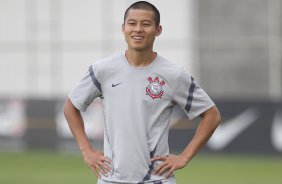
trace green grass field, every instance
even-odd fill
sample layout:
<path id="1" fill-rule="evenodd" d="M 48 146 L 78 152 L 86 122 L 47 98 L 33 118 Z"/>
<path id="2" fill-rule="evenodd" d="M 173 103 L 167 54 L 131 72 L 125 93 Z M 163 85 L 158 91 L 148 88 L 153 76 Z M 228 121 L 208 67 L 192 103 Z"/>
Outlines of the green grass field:
<path id="1" fill-rule="evenodd" d="M 199 155 L 184 169 L 176 172 L 177 184 L 282 184 L 282 157 L 250 156 L 204 155 Z M 24 152 L 18 153 L 4 152 L 0 152 L 0 184 L 75 184 L 79 183 L 88 184 L 96 184 L 96 178 L 84 163 L 82 157 L 78 154 L 67 154 L 48 152 Z"/>

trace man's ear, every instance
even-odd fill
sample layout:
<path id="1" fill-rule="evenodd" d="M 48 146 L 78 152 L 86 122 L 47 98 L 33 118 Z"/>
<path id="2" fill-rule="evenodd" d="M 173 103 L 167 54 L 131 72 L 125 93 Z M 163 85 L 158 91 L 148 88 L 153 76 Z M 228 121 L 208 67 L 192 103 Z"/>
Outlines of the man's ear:
<path id="1" fill-rule="evenodd" d="M 124 28 L 125 26 L 123 22 L 122 27 L 122 32 L 124 32 Z"/>
<path id="2" fill-rule="evenodd" d="M 156 36 L 159 36 L 162 32 L 162 26 L 160 25 L 157 27 Z"/>

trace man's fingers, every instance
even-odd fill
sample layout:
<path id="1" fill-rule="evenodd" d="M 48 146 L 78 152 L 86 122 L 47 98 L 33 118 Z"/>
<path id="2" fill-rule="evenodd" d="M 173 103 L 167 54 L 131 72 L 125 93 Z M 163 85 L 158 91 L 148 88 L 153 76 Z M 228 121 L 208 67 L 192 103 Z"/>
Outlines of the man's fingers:
<path id="1" fill-rule="evenodd" d="M 112 165 L 112 162 L 109 158 L 105 157 L 104 162 L 105 162 Z"/>
<path id="2" fill-rule="evenodd" d="M 164 160 L 168 157 L 164 156 L 156 156 L 152 158 L 151 161 L 166 161 Z"/>
<path id="3" fill-rule="evenodd" d="M 99 168 L 99 169 L 102 174 L 107 177 L 108 176 L 108 172 L 102 167 Z"/>
<path id="4" fill-rule="evenodd" d="M 106 162 L 99 161 L 96 165 L 96 167 L 104 176 L 108 176 L 108 173 L 113 171 L 112 170 L 111 168 L 110 168 L 108 163 Z"/>
<path id="5" fill-rule="evenodd" d="M 112 169 L 106 164 L 108 163 L 104 163 L 99 167 L 102 169 L 106 172 L 108 173 L 112 172 Z"/>
<path id="6" fill-rule="evenodd" d="M 97 163 L 98 166 L 107 172 L 112 172 L 110 167 L 108 166 L 112 164 L 111 160 L 110 160 L 105 157 L 106 159 L 101 160 L 98 162 Z"/>
<path id="7" fill-rule="evenodd" d="M 171 166 L 167 164 L 162 167 L 160 169 L 156 174 L 158 175 L 162 175 L 163 173 L 169 169 L 170 169 Z"/>
<path id="8" fill-rule="evenodd" d="M 167 172 L 166 176 L 167 180 L 173 173 L 174 169 L 172 168 Z"/>
<path id="9" fill-rule="evenodd" d="M 97 178 L 98 178 L 102 175 L 106 176 L 107 178 L 109 172 L 110 174 L 112 171 L 111 167 L 112 163 L 112 162 L 108 157 L 104 156 L 103 152 L 99 151 L 97 151 L 93 150 L 92 152 L 88 152 L 84 154 L 83 153 L 84 159 L 85 161 Z"/>
<path id="10" fill-rule="evenodd" d="M 161 173 L 160 172 L 163 168 L 164 167 L 168 165 L 169 164 L 165 162 L 161 164 L 157 167 L 157 168 L 154 173 L 157 174 Z"/>
<path id="11" fill-rule="evenodd" d="M 92 172 L 94 173 L 97 178 L 99 178 L 99 173 L 96 169 L 95 167 L 91 167 Z"/>
<path id="12" fill-rule="evenodd" d="M 98 173 L 100 173 L 107 177 L 108 176 L 108 172 L 106 168 L 104 167 L 103 166 L 103 165 L 95 167 L 93 167 L 95 166 L 91 167 L 91 169 L 97 178 L 99 178 L 100 174 Z"/>

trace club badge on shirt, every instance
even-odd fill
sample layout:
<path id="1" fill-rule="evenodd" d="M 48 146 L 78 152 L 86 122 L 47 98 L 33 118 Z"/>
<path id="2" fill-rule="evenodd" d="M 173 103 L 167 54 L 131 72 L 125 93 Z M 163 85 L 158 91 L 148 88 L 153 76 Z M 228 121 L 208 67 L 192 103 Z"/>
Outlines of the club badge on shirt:
<path id="1" fill-rule="evenodd" d="M 162 87 L 165 83 L 165 81 L 163 80 L 160 81 L 159 77 L 155 77 L 153 81 L 152 77 L 148 77 L 150 78 L 147 78 L 149 82 L 149 84 L 146 88 L 146 95 L 149 95 L 152 99 L 161 98 L 164 92 L 162 88 Z"/>

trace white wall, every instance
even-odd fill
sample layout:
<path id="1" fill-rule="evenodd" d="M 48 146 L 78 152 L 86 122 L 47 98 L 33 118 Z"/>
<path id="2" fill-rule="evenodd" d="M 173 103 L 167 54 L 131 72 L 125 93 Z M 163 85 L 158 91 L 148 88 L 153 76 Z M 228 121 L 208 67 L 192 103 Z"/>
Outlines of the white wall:
<path id="1" fill-rule="evenodd" d="M 30 97 L 49 98 L 66 96 L 75 83 L 84 73 L 87 69 L 89 65 L 97 59 L 119 51 L 124 51 L 126 48 L 121 30 L 121 26 L 125 9 L 135 1 L 123 0 L 23 0 L 0 0 L 0 97 Z M 179 0 L 176 2 L 167 0 L 157 1 L 152 1 L 159 9 L 161 13 L 161 23 L 163 26 L 163 34 L 157 39 L 155 49 L 159 54 L 185 67 L 193 73 L 197 72 L 193 68 L 193 48 L 192 41 L 193 30 L 192 26 L 193 22 L 192 0 Z"/>

